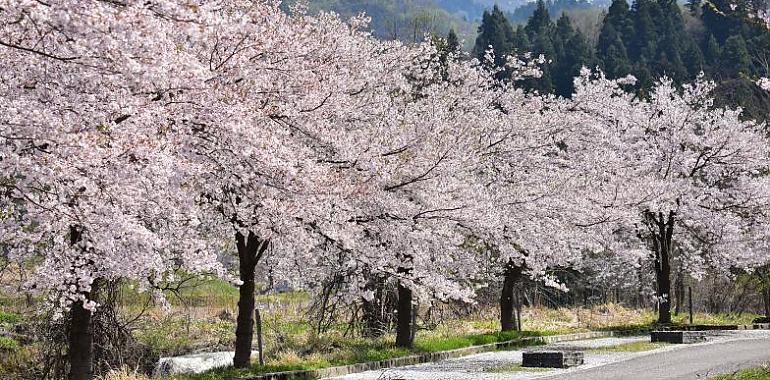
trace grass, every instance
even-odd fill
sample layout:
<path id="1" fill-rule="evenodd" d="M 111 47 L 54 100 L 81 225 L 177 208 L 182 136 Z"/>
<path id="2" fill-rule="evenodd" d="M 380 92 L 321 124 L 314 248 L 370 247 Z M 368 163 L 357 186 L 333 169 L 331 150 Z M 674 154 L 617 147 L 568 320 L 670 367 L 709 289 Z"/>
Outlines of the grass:
<path id="1" fill-rule="evenodd" d="M 714 376 L 708 378 L 714 380 L 770 380 L 770 363 L 767 363 L 759 367 L 740 370 L 736 372 L 728 374 Z"/>
<path id="2" fill-rule="evenodd" d="M 20 343 L 15 340 L 9 337 L 1 336 L 0 337 L 0 352 L 14 352 L 19 350 L 20 348 Z"/>
<path id="3" fill-rule="evenodd" d="M 648 351 L 664 347 L 669 345 L 665 343 L 640 341 L 641 342 L 634 342 L 626 343 L 615 345 L 600 347 L 593 348 L 587 351 L 600 352 L 637 352 Z"/>
<path id="4" fill-rule="evenodd" d="M 484 368 L 482 371 L 492 373 L 499 373 L 522 372 L 545 372 L 553 370 L 550 368 L 528 367 L 524 367 L 520 364 L 511 363 L 513 364 L 510 364 L 499 366 Z"/>
<path id="5" fill-rule="evenodd" d="M 22 317 L 19 315 L 15 313 L 0 311 L 0 324 L 13 324 L 18 323 L 22 321 Z"/>
<path id="6" fill-rule="evenodd" d="M 30 345 L 24 346 L 10 342 L 2 343 L 2 337 L 0 337 L 0 374 L 7 377 L 1 377 L 5 380 L 20 380 L 24 378 L 22 374 L 41 360 L 37 347 Z M 5 344 L 12 349 L 5 349 L 1 347 Z"/>
<path id="7" fill-rule="evenodd" d="M 189 353 L 193 348 L 205 345 L 210 347 L 225 346 L 229 347 L 232 341 L 232 337 L 235 324 L 231 321 L 212 319 L 198 319 L 189 321 L 183 318 L 172 317 L 147 321 L 136 331 L 135 336 L 138 341 L 148 346 L 153 354 L 159 356 L 173 356 Z"/>

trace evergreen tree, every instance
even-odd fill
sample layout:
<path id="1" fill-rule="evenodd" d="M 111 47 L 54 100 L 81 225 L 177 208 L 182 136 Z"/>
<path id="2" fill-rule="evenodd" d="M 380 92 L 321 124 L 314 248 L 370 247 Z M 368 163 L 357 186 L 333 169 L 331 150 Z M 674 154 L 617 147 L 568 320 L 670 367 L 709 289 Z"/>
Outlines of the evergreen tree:
<path id="1" fill-rule="evenodd" d="M 604 18 L 598 41 L 597 50 L 597 58 L 602 68 L 609 77 L 618 77 L 626 75 L 630 73 L 631 66 L 629 60 L 627 48 L 624 38 L 630 39 L 634 34 L 634 29 L 627 0 L 614 0 Z"/>
<path id="2" fill-rule="evenodd" d="M 504 67 L 508 55 L 512 53 L 513 47 L 513 29 L 505 16 L 498 6 L 494 6 L 491 11 L 485 11 L 482 17 L 482 22 L 478 29 L 479 33 L 475 42 L 474 54 L 482 61 L 487 50 L 491 46 L 494 51 L 495 57 L 494 64 L 498 67 Z"/>
<path id="3" fill-rule="evenodd" d="M 456 53 L 460 51 L 460 43 L 457 35 L 454 29 L 450 29 L 447 36 L 446 41 L 446 51 L 449 53 Z"/>
<path id="4" fill-rule="evenodd" d="M 523 53 L 531 51 L 531 44 L 524 27 L 525 26 L 519 25 L 515 31 L 513 35 L 512 45 L 514 49 L 517 53 Z"/>
<path id="5" fill-rule="evenodd" d="M 610 26 L 618 33 L 627 37 L 633 36 L 634 32 L 633 20 L 631 18 L 629 6 L 626 0 L 613 0 L 603 21 L 603 27 Z"/>
<path id="6" fill-rule="evenodd" d="M 570 96 L 574 91 L 573 78 L 579 74 L 580 70 L 583 66 L 591 66 L 592 62 L 592 54 L 591 49 L 585 37 L 578 31 L 573 28 L 571 21 L 565 12 L 556 23 L 556 32 L 554 38 L 554 46 L 557 51 L 557 61 L 553 71 L 552 79 L 555 92 L 558 95 L 566 97 Z"/>
<path id="7" fill-rule="evenodd" d="M 660 38 L 658 34 L 658 25 L 655 20 L 661 21 L 658 3 L 654 0 L 637 0 L 634 4 L 632 9 L 635 33 L 632 36 L 630 43 L 627 44 L 627 52 L 630 58 L 638 62 L 641 60 L 648 62 L 656 60 L 657 56 L 658 42 Z M 623 34 L 622 38 L 629 38 Z"/>
<path id="8" fill-rule="evenodd" d="M 614 78 L 625 76 L 631 72 L 631 67 L 626 48 L 624 43 L 621 37 L 612 24 L 606 23 L 603 27 L 599 39 L 597 49 L 597 57 L 600 62 L 600 66 L 607 76 Z"/>
<path id="9" fill-rule="evenodd" d="M 525 28 L 530 39 L 530 40 L 534 40 L 536 35 L 544 34 L 549 35 L 553 27 L 553 23 L 543 0 L 537 0 L 537 6 L 531 17 L 529 18 Z"/>
<path id="10" fill-rule="evenodd" d="M 705 72 L 706 68 L 704 62 L 704 56 L 697 44 L 693 39 L 689 39 L 685 45 L 682 54 L 682 60 L 685 67 L 691 77 L 696 76 L 701 72 Z"/>
<path id="11" fill-rule="evenodd" d="M 741 35 L 733 35 L 726 39 L 721 58 L 723 63 L 721 72 L 723 75 L 735 78 L 747 75 L 750 73 L 751 60 L 745 41 Z"/>
<path id="12" fill-rule="evenodd" d="M 713 76 L 719 75 L 719 70 L 721 66 L 720 60 L 721 58 L 721 49 L 720 45 L 717 41 L 713 34 L 709 34 L 705 46 L 703 53 L 704 59 L 709 68 L 709 73 Z"/>
<path id="13" fill-rule="evenodd" d="M 539 0 L 536 8 L 534 12 L 523 29 L 530 43 L 530 47 L 529 51 L 535 56 L 543 55 L 549 62 L 541 67 L 542 74 L 540 78 L 531 78 L 524 81 L 524 87 L 542 93 L 549 93 L 553 91 L 553 71 L 556 65 L 558 65 L 557 44 L 559 49 L 564 48 L 562 43 L 554 44 L 555 27 L 552 21 L 543 1 Z"/>

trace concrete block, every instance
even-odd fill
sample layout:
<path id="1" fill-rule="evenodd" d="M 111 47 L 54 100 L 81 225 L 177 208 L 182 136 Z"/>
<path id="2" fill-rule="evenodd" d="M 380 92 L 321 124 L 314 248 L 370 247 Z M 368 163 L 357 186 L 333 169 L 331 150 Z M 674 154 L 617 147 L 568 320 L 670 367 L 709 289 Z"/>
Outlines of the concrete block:
<path id="1" fill-rule="evenodd" d="M 566 368 L 584 364 L 584 357 L 583 352 L 577 351 L 530 351 L 523 353 L 523 358 L 522 367 L 534 367 L 557 368 Z"/>
<path id="2" fill-rule="evenodd" d="M 651 331 L 651 342 L 660 342 L 680 344 L 688 344 L 706 341 L 707 337 L 706 333 L 702 331 Z"/>

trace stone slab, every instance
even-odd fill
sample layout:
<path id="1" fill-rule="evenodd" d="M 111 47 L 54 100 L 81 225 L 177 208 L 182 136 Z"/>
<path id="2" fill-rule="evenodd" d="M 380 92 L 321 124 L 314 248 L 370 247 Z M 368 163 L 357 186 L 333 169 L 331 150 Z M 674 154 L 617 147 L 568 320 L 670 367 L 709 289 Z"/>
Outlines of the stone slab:
<path id="1" fill-rule="evenodd" d="M 702 331 L 651 331 L 651 342 L 661 342 L 677 344 L 688 344 L 702 342 L 707 339 L 707 334 Z"/>
<path id="2" fill-rule="evenodd" d="M 523 353 L 522 359 L 522 367 L 560 368 L 567 368 L 584 364 L 584 356 L 583 352 L 577 351 L 528 351 Z"/>

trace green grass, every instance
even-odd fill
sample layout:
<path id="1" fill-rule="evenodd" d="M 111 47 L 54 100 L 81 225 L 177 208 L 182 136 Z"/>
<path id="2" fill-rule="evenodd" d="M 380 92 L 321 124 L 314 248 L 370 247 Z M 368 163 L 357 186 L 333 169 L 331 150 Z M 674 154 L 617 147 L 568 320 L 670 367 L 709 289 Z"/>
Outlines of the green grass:
<path id="1" fill-rule="evenodd" d="M 14 324 L 22 321 L 22 317 L 19 315 L 14 313 L 8 312 L 0 311 L 0 324 Z"/>
<path id="2" fill-rule="evenodd" d="M 664 347 L 668 345 L 667 343 L 661 343 L 657 342 L 655 343 L 643 341 L 638 342 L 634 342 L 626 343 L 615 345 L 600 347 L 593 348 L 587 351 L 600 352 L 639 352 L 652 350 Z"/>
<path id="3" fill-rule="evenodd" d="M 694 313 L 694 324 L 701 325 L 728 325 L 751 324 L 753 319 L 754 319 L 760 316 L 758 314 L 750 313 L 744 313 L 740 314 L 734 313 L 717 313 L 713 314 L 701 313 Z M 676 316 L 672 316 L 672 323 L 683 325 L 689 324 L 689 315 L 683 312 Z"/>
<path id="4" fill-rule="evenodd" d="M 716 380 L 770 380 L 770 363 L 767 363 L 760 367 L 745 369 L 729 374 L 720 375 L 709 377 L 709 379 Z"/>
<path id="5" fill-rule="evenodd" d="M 9 337 L 1 336 L 0 337 L 0 352 L 6 351 L 10 351 L 12 352 L 16 351 L 20 348 L 20 344 L 15 340 Z"/>
<path id="6" fill-rule="evenodd" d="M 520 364 L 514 364 L 511 364 L 493 367 L 484 368 L 482 371 L 492 373 L 499 373 L 522 372 L 544 372 L 551 371 L 551 368 L 525 367 Z"/>
<path id="7" fill-rule="evenodd" d="M 550 335 L 550 332 L 536 331 L 526 331 L 522 332 L 512 331 L 506 332 L 497 332 L 476 334 L 461 336 L 452 336 L 448 337 L 440 336 L 430 336 L 423 338 L 418 338 L 415 342 L 415 348 L 417 352 L 434 352 L 450 350 L 472 346 L 502 342 L 526 337 Z"/>

